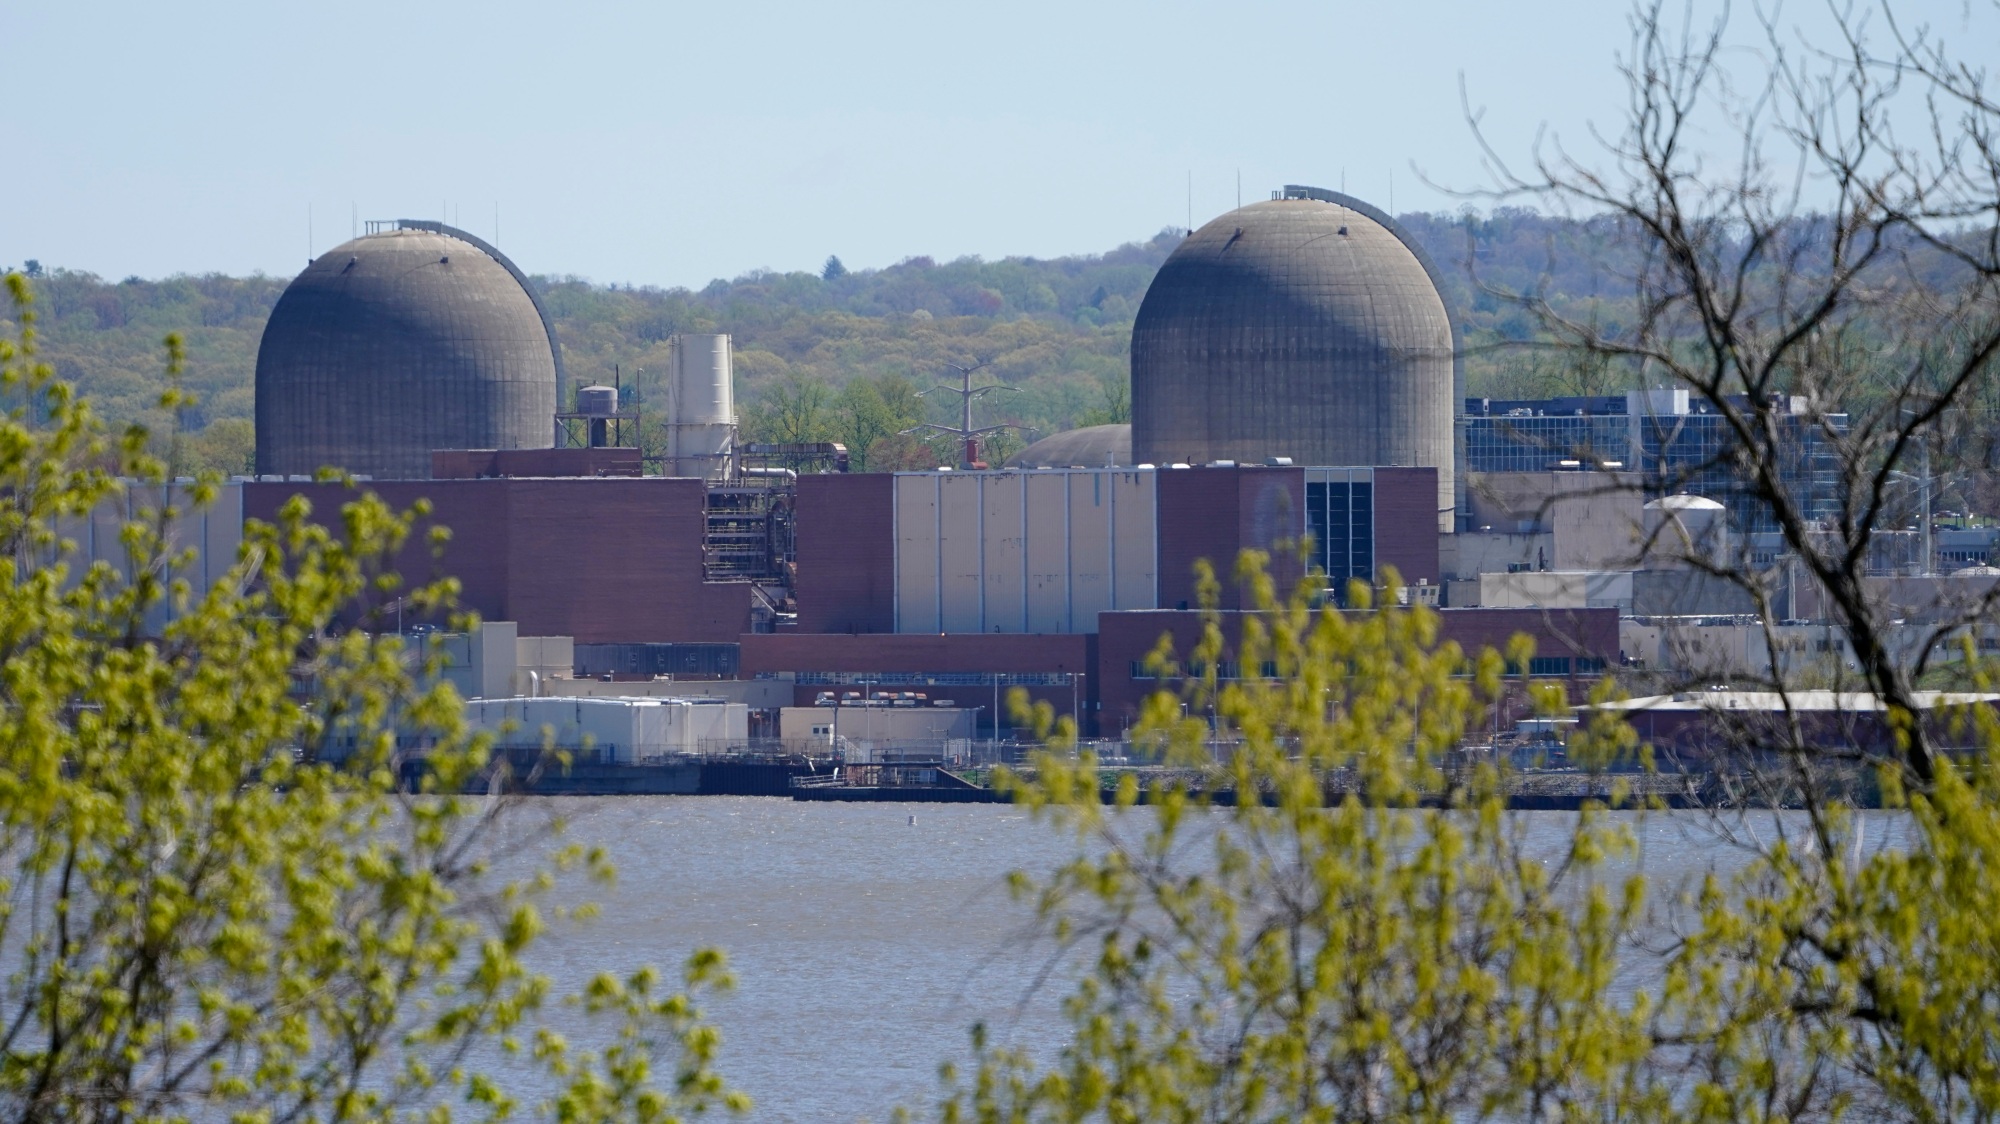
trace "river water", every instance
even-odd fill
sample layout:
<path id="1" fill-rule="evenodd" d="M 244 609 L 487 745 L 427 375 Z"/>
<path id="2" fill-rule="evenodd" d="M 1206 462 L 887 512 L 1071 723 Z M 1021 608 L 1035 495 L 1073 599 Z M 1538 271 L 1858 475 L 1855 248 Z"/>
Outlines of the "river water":
<path id="1" fill-rule="evenodd" d="M 591 890 L 603 913 L 574 931 L 556 931 L 537 952 L 538 965 L 565 983 L 650 962 L 671 971 L 697 946 L 724 948 L 739 982 L 733 991 L 703 1004 L 724 1037 L 720 1068 L 731 1084 L 754 1097 L 756 1121 L 884 1120 L 898 1103 L 920 1109 L 936 1099 L 940 1062 L 967 1056 L 971 1025 L 983 1019 L 1000 1039 L 1048 1052 L 1063 1041 L 1056 987 L 1031 993 L 1030 981 L 1052 954 L 1027 936 L 1032 909 L 1011 899 L 1004 880 L 1010 870 L 1046 871 L 1076 853 L 1070 838 L 1008 806 L 805 803 L 773 798 L 633 797 L 562 802 L 569 840 L 603 845 L 619 871 L 616 886 Z"/>
<path id="2" fill-rule="evenodd" d="M 1067 1038 L 1058 1003 L 1068 987 L 1060 979 L 1036 991 L 1030 982 L 1055 953 L 1030 937 L 1031 908 L 1012 899 L 1004 884 L 1008 871 L 1047 872 L 1078 852 L 1074 838 L 1009 806 L 806 803 L 771 798 L 630 797 L 537 802 L 567 819 L 569 840 L 605 846 L 620 873 L 616 887 L 590 889 L 603 914 L 577 930 L 556 930 L 536 952 L 537 965 L 571 988 L 594 973 L 652 963 L 671 971 L 698 945 L 725 949 L 739 980 L 736 991 L 703 1004 L 724 1037 L 719 1067 L 731 1084 L 756 1099 L 753 1121 L 883 1121 L 899 1103 L 925 1117 L 939 1090 L 938 1065 L 968 1056 L 968 1029 L 982 1019 L 1004 1041 L 1049 1057 Z M 1700 813 L 1666 813 L 1642 821 L 1640 858 L 1655 897 L 1709 869 L 1735 867 L 1741 853 L 1719 842 Z M 1556 853 L 1574 821 L 1568 812 L 1524 813 L 1531 845 Z"/>

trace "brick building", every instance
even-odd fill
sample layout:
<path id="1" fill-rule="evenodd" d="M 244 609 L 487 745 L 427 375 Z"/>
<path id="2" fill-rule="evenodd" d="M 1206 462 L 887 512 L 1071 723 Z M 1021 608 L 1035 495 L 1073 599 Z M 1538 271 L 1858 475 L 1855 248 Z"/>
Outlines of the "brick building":
<path id="1" fill-rule="evenodd" d="M 461 602 L 487 619 L 515 621 L 522 635 L 571 635 L 577 644 L 739 643 L 741 676 L 790 678 L 795 704 L 810 705 L 819 693 L 871 687 L 915 689 L 983 708 L 980 725 L 991 730 L 995 697 L 1014 685 L 1080 719 L 1086 734 L 1115 735 L 1130 723 L 1144 695 L 1167 684 L 1143 677 L 1142 663 L 1164 634 L 1185 649 L 1199 632 L 1194 565 L 1209 558 L 1222 576 L 1221 608 L 1234 615 L 1245 601 L 1228 574 L 1244 548 L 1273 552 L 1280 581 L 1297 578 L 1296 545 L 1310 535 L 1317 572 L 1376 581 L 1392 566 L 1412 590 L 1439 578 L 1435 470 L 1424 468 L 1325 469 L 1278 465 L 1185 469 L 1093 469 L 805 476 L 792 497 L 796 619 L 753 633 L 751 583 L 704 581 L 707 487 L 696 479 L 606 476 L 537 478 L 482 475 L 514 468 L 489 454 L 460 453 L 438 465 L 459 478 L 365 484 L 399 509 L 426 498 L 434 507 L 396 565 L 414 581 L 447 573 L 462 582 Z M 1615 612 L 1445 609 L 1445 635 L 1471 649 L 1503 646 L 1518 631 L 1538 640 L 1538 675 L 1588 675 L 1618 654 Z M 329 514 L 354 494 L 337 485 L 263 481 L 243 484 L 243 515 L 268 520 L 295 493 Z M 446 526 L 452 535 L 434 559 L 424 530 Z M 585 470 L 615 472 L 625 466 L 608 459 Z"/>
<path id="2" fill-rule="evenodd" d="M 1618 651 L 1618 615 L 1614 609 L 1551 610 L 1475 609 L 1438 609 L 1441 642 L 1455 642 L 1469 654 L 1488 648 L 1504 650 L 1517 633 L 1534 639 L 1536 655 L 1530 667 L 1519 670 L 1536 677 L 1591 677 L 1617 662 Z M 1178 654 L 1190 651 L 1201 637 L 1202 615 L 1195 611 L 1161 610 L 1102 614 L 1097 642 L 1097 671 L 1094 690 L 1096 732 L 1101 736 L 1118 736 L 1136 720 L 1141 702 L 1157 690 L 1177 688 L 1173 681 L 1155 678 L 1145 664 L 1164 638 Z M 1224 613 L 1221 624 L 1226 660 L 1245 613 Z"/>
<path id="3" fill-rule="evenodd" d="M 522 635 L 567 635 L 584 644 L 657 641 L 734 642 L 750 628 L 750 585 L 703 581 L 704 484 L 692 479 L 635 477 L 631 478 L 501 478 L 376 482 L 364 485 L 400 510 L 426 498 L 434 505 L 394 564 L 413 583 L 448 574 L 462 582 L 461 603 L 486 619 L 515 621 Z M 244 483 L 243 515 L 269 521 L 292 495 L 305 495 L 317 513 L 332 516 L 354 493 L 341 485 L 262 481 Z M 433 558 L 426 531 L 436 525 L 452 532 L 439 557 Z"/>

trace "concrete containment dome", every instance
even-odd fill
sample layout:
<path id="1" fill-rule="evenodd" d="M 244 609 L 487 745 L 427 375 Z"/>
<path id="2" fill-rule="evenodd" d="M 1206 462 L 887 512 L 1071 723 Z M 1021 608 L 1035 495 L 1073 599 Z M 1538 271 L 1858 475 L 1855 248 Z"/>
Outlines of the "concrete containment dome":
<path id="1" fill-rule="evenodd" d="M 1131 426 L 1126 423 L 1082 427 L 1054 434 L 1033 443 L 1007 459 L 1004 467 L 1034 468 L 1039 467 L 1107 467 L 1131 465 Z"/>
<path id="2" fill-rule="evenodd" d="M 443 224 L 406 221 L 350 241 L 319 256 L 287 288 L 272 312 L 261 341 L 256 368 L 256 467 L 259 474 L 306 474 L 328 465 L 382 479 L 428 479 L 433 449 L 531 449 L 552 447 L 561 367 L 549 322 L 517 269 L 496 248 Z"/>
<path id="3" fill-rule="evenodd" d="M 1300 465 L 1436 467 L 1441 509 L 1455 508 L 1455 415 L 1460 393 L 1451 320 L 1428 266 L 1387 215 L 1356 199 L 1318 189 L 1287 186 L 1282 197 L 1227 213 L 1196 231 L 1171 254 L 1149 287 L 1136 319 L 1131 347 L 1132 457 L 1142 463 L 1262 462 L 1266 457 L 1287 456 Z"/>

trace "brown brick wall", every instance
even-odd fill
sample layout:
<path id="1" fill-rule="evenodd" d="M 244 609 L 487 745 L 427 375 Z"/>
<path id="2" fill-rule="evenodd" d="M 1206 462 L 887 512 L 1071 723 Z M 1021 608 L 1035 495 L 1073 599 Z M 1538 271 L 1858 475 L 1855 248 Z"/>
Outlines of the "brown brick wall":
<path id="1" fill-rule="evenodd" d="M 406 587 L 446 576 L 456 577 L 461 584 L 460 605 L 492 620 L 505 620 L 508 567 L 508 523 L 505 493 L 489 481 L 434 481 L 426 482 L 386 482 L 364 485 L 397 510 L 406 509 L 420 498 L 432 501 L 434 516 L 420 522 L 402 552 L 393 561 L 394 568 L 404 576 Z M 244 485 L 244 517 L 272 523 L 278 511 L 296 495 L 311 504 L 313 522 L 338 527 L 340 507 L 358 493 L 340 485 L 255 482 Z M 433 557 L 427 534 L 433 526 L 445 526 L 452 534 L 440 557 Z M 394 596 L 372 598 L 369 603 L 393 602 Z"/>
<path id="2" fill-rule="evenodd" d="M 1158 604 L 1168 609 L 1198 607 L 1194 566 L 1197 560 L 1208 559 L 1222 581 L 1222 606 L 1235 609 L 1238 595 L 1227 578 L 1233 567 L 1239 543 L 1242 506 L 1241 486 L 1236 469 L 1183 469 L 1157 472 Z"/>
<path id="3" fill-rule="evenodd" d="M 1208 559 L 1221 582 L 1220 607 L 1231 611 L 1244 607 L 1243 589 L 1231 579 L 1240 551 L 1251 547 L 1273 554 L 1271 570 L 1283 591 L 1300 575 L 1294 556 L 1280 544 L 1296 543 L 1304 533 L 1304 471 L 1296 467 L 1245 466 L 1225 469 L 1162 470 L 1159 474 L 1159 605 L 1171 609 L 1198 607 L 1193 566 L 1198 559 Z"/>
<path id="4" fill-rule="evenodd" d="M 1199 612 L 1159 611 L 1106 612 L 1099 615 L 1097 711 L 1098 728 L 1103 736 L 1116 736 L 1136 721 L 1140 704 L 1150 693 L 1172 684 L 1133 678 L 1133 665 L 1145 661 L 1164 635 L 1170 637 L 1175 652 L 1186 653 L 1198 641 L 1202 626 Z M 1618 665 L 1617 614 L 1612 608 L 1547 612 L 1531 609 L 1465 609 L 1439 611 L 1442 640 L 1456 642 L 1469 653 L 1488 647 L 1503 649 L 1517 632 L 1534 637 L 1538 655 L 1581 656 L 1604 660 L 1608 667 Z M 1226 640 L 1235 637 L 1241 617 L 1224 617 L 1222 629 Z"/>
<path id="5" fill-rule="evenodd" d="M 812 633 L 882 633 L 894 631 L 895 544 L 893 522 L 893 475 L 886 473 L 809 475 L 798 481 L 796 516 L 798 631 Z"/>
<path id="6" fill-rule="evenodd" d="M 1384 468 L 1375 469 L 1375 522 L 1377 567 L 1394 566 L 1405 584 L 1415 585 L 1420 578 L 1435 586 L 1440 581 L 1437 506 L 1438 489 L 1436 468 Z"/>
<path id="7" fill-rule="evenodd" d="M 579 642 L 732 642 L 748 628 L 749 589 L 745 584 L 710 584 L 701 582 L 705 487 L 699 480 L 646 478 L 591 480 L 511 480 L 500 482 L 510 495 L 510 566 L 509 609 L 526 634 L 574 635 Z"/>
<path id="8" fill-rule="evenodd" d="M 1297 467 L 1246 467 L 1235 470 L 1238 478 L 1238 532 L 1236 546 L 1226 561 L 1218 560 L 1218 569 L 1225 574 L 1234 568 L 1236 554 L 1243 549 L 1258 549 L 1270 555 L 1268 569 L 1279 597 L 1284 598 L 1303 573 L 1297 550 L 1306 532 L 1305 515 L 1305 470 Z M 1224 581 L 1224 608 L 1246 608 L 1246 592 L 1234 583 Z"/>
<path id="9" fill-rule="evenodd" d="M 766 672 L 826 671 L 833 672 L 895 671 L 900 672 L 1091 672 L 1093 641 L 1089 634 L 818 634 L 799 632 L 742 635 L 741 676 L 748 678 Z"/>
<path id="10" fill-rule="evenodd" d="M 634 448 L 594 448 L 483 450 L 438 450 L 431 453 L 432 479 L 467 479 L 498 476 L 540 477 L 641 476 L 640 450 Z"/>
<path id="11" fill-rule="evenodd" d="M 749 586 L 702 582 L 703 486 L 699 481 L 655 478 L 593 479 L 500 479 L 380 482 L 366 485 L 398 509 L 427 497 L 435 509 L 426 524 L 448 527 L 452 533 L 440 559 L 432 560 L 421 528 L 395 564 L 411 581 L 448 574 L 461 580 L 461 603 L 487 619 L 517 621 L 522 635 L 571 635 L 580 643 L 653 642 L 733 642 L 749 627 Z M 350 493 L 336 485 L 254 483 L 245 487 L 245 516 L 269 520 L 293 494 L 305 494 L 319 517 L 334 518 Z"/>
<path id="12" fill-rule="evenodd" d="M 1443 639 L 1458 642 L 1468 653 L 1487 647 L 1502 651 L 1515 634 L 1524 633 L 1535 639 L 1537 655 L 1596 658 L 1615 668 L 1619 663 L 1618 614 L 1617 609 L 1546 610 L 1542 609 L 1466 608 L 1439 610 Z"/>

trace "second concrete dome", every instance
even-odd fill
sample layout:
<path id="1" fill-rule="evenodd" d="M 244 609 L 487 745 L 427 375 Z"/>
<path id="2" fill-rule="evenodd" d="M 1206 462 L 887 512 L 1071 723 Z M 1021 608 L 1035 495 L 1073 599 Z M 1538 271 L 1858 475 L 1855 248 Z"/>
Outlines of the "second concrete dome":
<path id="1" fill-rule="evenodd" d="M 1134 327 L 1131 358 L 1134 461 L 1145 463 L 1245 461 L 1283 455 L 1304 466 L 1427 466 L 1439 469 L 1440 510 L 1454 506 L 1456 380 L 1452 324 L 1440 293 L 1414 247 L 1393 229 L 1393 220 L 1358 200 L 1317 189 L 1286 188 L 1285 197 L 1231 211 L 1194 232 L 1169 256 L 1146 293 Z"/>
<path id="2" fill-rule="evenodd" d="M 328 465 L 375 478 L 427 479 L 433 450 L 549 448 L 553 442 L 560 364 L 548 322 L 518 271 L 497 250 L 467 234 L 439 224 L 406 220 L 397 228 L 356 238 L 319 256 L 289 285 L 272 312 L 260 344 L 256 373 L 257 472 L 306 475 Z"/>

